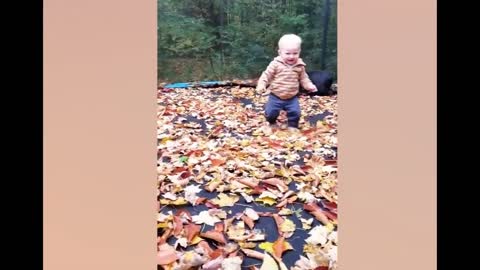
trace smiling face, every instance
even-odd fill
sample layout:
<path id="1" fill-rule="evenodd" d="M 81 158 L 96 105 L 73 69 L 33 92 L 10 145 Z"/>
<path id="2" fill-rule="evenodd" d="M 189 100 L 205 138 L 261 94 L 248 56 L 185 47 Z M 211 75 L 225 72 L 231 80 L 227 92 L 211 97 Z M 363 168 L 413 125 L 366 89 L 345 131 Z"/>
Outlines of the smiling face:
<path id="1" fill-rule="evenodd" d="M 292 65 L 296 63 L 299 58 L 300 52 L 300 46 L 297 44 L 284 44 L 283 46 L 279 48 L 278 53 L 279 55 L 286 64 Z"/>

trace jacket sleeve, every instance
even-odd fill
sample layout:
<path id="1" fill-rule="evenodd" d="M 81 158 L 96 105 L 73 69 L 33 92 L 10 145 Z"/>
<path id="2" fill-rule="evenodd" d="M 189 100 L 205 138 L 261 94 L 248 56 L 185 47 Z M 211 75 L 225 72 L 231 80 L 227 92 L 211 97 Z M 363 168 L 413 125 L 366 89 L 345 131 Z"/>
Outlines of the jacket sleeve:
<path id="1" fill-rule="evenodd" d="M 276 62 L 274 61 L 272 61 L 267 67 L 260 77 L 257 84 L 256 91 L 258 92 L 266 89 L 266 88 L 271 82 L 276 72 Z"/>
<path id="2" fill-rule="evenodd" d="M 300 74 L 300 82 L 303 88 L 309 91 L 314 87 L 315 87 L 314 85 L 309 78 L 308 75 L 305 70 L 305 67 L 302 67 L 302 70 Z"/>

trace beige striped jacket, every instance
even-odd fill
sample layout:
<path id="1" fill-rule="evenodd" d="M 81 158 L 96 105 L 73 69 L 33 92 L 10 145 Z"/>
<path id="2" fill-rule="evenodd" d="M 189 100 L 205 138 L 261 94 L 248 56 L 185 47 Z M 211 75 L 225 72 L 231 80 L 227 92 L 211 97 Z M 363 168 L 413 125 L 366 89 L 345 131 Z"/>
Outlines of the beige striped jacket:
<path id="1" fill-rule="evenodd" d="M 282 99 L 290 99 L 299 93 L 299 82 L 305 90 L 313 87 L 313 84 L 309 78 L 305 70 L 306 65 L 300 57 L 297 62 L 297 63 L 291 66 L 285 63 L 280 56 L 276 56 L 270 63 L 266 69 L 259 78 L 256 89 L 259 92 L 265 90 L 268 86 L 268 91 Z"/>

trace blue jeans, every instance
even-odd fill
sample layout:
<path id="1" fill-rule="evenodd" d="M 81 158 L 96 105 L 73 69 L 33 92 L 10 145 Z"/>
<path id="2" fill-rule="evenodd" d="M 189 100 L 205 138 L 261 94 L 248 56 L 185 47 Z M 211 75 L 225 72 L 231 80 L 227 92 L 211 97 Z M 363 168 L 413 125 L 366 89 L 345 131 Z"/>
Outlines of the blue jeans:
<path id="1" fill-rule="evenodd" d="M 287 100 L 283 100 L 272 94 L 270 94 L 267 102 L 265 108 L 265 116 L 267 120 L 270 124 L 275 124 L 281 110 L 285 110 L 287 113 L 288 122 L 288 126 L 291 127 L 298 128 L 299 125 L 300 115 L 301 114 L 299 101 L 297 96 Z"/>

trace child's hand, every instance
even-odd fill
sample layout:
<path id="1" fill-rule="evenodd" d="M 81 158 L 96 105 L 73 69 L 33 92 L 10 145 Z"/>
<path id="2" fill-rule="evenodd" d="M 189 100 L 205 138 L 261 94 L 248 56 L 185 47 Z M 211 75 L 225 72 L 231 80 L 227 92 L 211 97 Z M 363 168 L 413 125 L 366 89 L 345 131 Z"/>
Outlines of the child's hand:
<path id="1" fill-rule="evenodd" d="M 313 92 L 311 93 L 316 92 L 318 91 L 318 90 L 316 86 L 314 85 L 313 84 L 310 88 L 309 90 L 308 88 L 309 92 Z"/>
<path id="2" fill-rule="evenodd" d="M 268 91 L 264 88 L 258 88 L 260 89 L 256 89 L 257 93 L 258 93 L 263 96 L 266 95 L 270 94 L 269 93 L 269 91 Z"/>
<path id="3" fill-rule="evenodd" d="M 264 96 L 268 96 L 270 93 L 271 92 L 267 90 L 263 90 L 265 91 L 260 95 Z"/>

